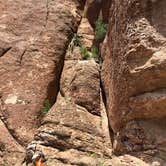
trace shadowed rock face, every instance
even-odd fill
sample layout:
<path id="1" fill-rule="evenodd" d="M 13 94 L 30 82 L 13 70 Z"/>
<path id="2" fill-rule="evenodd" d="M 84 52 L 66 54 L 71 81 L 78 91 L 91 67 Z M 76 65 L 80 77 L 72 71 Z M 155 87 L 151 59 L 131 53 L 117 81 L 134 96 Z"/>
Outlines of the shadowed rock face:
<path id="1" fill-rule="evenodd" d="M 165 28 L 166 30 L 165 21 L 165 10 L 166 4 L 164 0 L 152 2 L 153 1 L 129 1 L 118 0 L 113 2 L 110 17 L 110 27 L 107 41 L 105 45 L 107 52 L 103 50 L 104 62 L 102 72 L 102 78 L 107 100 L 107 108 L 109 115 L 110 124 L 116 135 L 114 147 L 116 152 L 122 153 L 126 151 L 130 152 L 135 151 L 142 151 L 150 149 L 158 149 L 158 156 L 164 160 L 166 155 L 162 147 L 166 147 L 165 140 L 165 136 L 164 132 L 166 128 L 165 123 L 166 112 L 165 108 L 166 98 L 165 100 L 166 94 L 165 90 L 166 86 L 166 53 L 165 51 L 166 47 Z M 153 138 L 151 136 L 153 132 Z"/>
<path id="2" fill-rule="evenodd" d="M 112 0 L 87 0 L 85 6 L 85 10 L 84 12 L 86 17 L 89 21 L 92 27 L 95 28 L 95 24 L 99 17 L 101 11 L 102 16 L 102 20 L 106 23 L 108 23 L 109 19 L 109 11 L 111 4 Z"/>

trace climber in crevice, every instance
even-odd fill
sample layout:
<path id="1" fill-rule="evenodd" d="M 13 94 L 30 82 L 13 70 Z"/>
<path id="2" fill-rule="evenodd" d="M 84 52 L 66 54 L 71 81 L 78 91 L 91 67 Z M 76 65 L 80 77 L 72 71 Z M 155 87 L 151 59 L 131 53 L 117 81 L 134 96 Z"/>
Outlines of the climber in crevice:
<path id="1" fill-rule="evenodd" d="M 37 150 L 37 145 L 35 144 L 30 144 L 26 149 L 26 154 L 24 159 L 22 163 L 22 164 L 25 163 L 26 163 L 26 166 L 28 166 L 28 164 L 33 163 L 33 166 L 44 166 L 44 164 L 43 164 L 46 160 L 44 155 L 42 151 L 38 149 Z"/>

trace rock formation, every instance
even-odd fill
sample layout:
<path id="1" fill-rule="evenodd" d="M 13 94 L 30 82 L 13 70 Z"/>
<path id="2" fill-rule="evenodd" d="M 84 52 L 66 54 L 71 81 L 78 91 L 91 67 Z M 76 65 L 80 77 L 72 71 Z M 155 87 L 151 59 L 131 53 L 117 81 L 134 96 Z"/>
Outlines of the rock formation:
<path id="1" fill-rule="evenodd" d="M 166 104 L 166 54 L 165 50 L 166 46 L 166 33 L 165 10 L 166 4 L 164 0 L 158 1 L 142 1 L 119 0 L 113 1 L 110 16 L 109 30 L 107 40 L 103 46 L 104 61 L 102 71 L 102 80 L 104 87 L 107 100 L 107 109 L 111 127 L 115 133 L 114 140 L 114 149 L 117 153 L 146 151 L 151 154 L 165 160 L 166 154 L 165 134 L 166 124 L 166 112 L 165 108 Z"/>
<path id="2" fill-rule="evenodd" d="M 165 118 L 166 98 L 166 33 L 165 10 L 166 4 L 164 0 L 157 1 L 147 0 L 89 0 L 28 0 L 20 1 L 0 0 L 0 107 L 0 166 L 32 166 L 37 157 L 43 157 L 44 166 L 83 166 L 146 166 L 150 165 L 159 166 L 166 164 L 166 136 L 165 132 L 166 126 Z M 97 26 L 96 21 L 100 21 Z"/>
<path id="3" fill-rule="evenodd" d="M 35 1 L 31 0 L 23 1 L 13 1 L 11 6 L 11 1 L 0 1 L 0 13 L 1 17 L 0 22 L 0 34 L 1 38 L 0 45 L 1 49 L 0 64 L 0 73 L 1 111 L 1 118 L 10 132 L 17 142 L 23 146 L 32 141 L 35 131 L 39 126 L 44 102 L 48 99 L 52 105 L 55 102 L 57 94 L 59 90 L 59 80 L 63 65 L 64 56 L 72 33 L 76 31 L 80 18 L 76 11 L 77 6 L 75 2 L 69 1 L 52 1 L 42 0 Z M 2 137 L 1 143 L 6 146 L 5 139 Z"/>

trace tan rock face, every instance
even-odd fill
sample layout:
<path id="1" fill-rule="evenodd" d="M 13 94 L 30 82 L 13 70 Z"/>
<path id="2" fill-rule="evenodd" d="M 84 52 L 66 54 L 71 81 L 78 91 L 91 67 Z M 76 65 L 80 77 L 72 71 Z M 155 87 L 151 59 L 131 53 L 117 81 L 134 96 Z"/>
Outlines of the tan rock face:
<path id="1" fill-rule="evenodd" d="M 89 49 L 92 47 L 94 38 L 94 31 L 89 22 L 87 18 L 82 18 L 77 34 L 81 37 L 81 42 L 83 46 Z"/>
<path id="2" fill-rule="evenodd" d="M 100 97 L 99 99 L 100 93 L 100 83 L 99 72 L 99 68 L 98 64 L 96 64 L 94 60 L 86 61 L 74 61 L 70 60 L 72 61 L 68 61 L 65 63 L 64 72 L 62 73 L 61 82 L 61 86 L 60 91 L 66 98 L 71 96 L 75 103 L 86 108 L 87 110 L 93 114 L 100 115 Z"/>
<path id="3" fill-rule="evenodd" d="M 68 1 L 63 2 L 59 1 L 53 2 L 54 1 L 46 2 L 45 0 L 41 1 L 34 1 L 28 0 L 23 2 L 13 1 L 12 6 L 10 1 L 1 2 L 1 7 L 2 9 L 0 13 L 1 17 L 0 24 L 0 34 L 1 40 L 0 45 L 1 49 L 0 54 L 1 54 L 0 61 L 0 90 L 2 93 L 2 99 L 6 108 L 3 113 L 6 119 L 8 128 L 13 131 L 16 137 L 23 143 L 27 142 L 33 138 L 33 134 L 38 122 L 37 118 L 42 109 L 45 99 L 49 99 L 52 104 L 54 102 L 58 89 L 58 79 L 62 70 L 64 54 L 70 33 L 75 30 L 75 25 L 77 24 L 77 20 L 75 16 L 76 4 Z"/>
<path id="4" fill-rule="evenodd" d="M 152 2 L 140 1 L 123 1 L 114 1 L 112 6 L 110 20 L 110 28 L 106 46 L 109 52 L 103 51 L 104 61 L 102 71 L 102 80 L 104 87 L 107 100 L 107 108 L 109 115 L 110 125 L 116 134 L 118 141 L 116 139 L 115 150 L 123 152 L 123 147 L 125 147 L 125 151 L 137 151 L 149 149 L 158 149 L 160 154 L 158 156 L 162 158 L 165 153 L 163 150 L 159 150 L 161 145 L 165 147 L 165 138 L 164 132 L 166 128 L 165 123 L 166 112 L 165 109 L 165 98 L 166 94 L 165 90 L 166 86 L 166 60 L 165 62 L 166 55 L 165 51 L 166 45 L 165 30 L 166 28 L 164 19 L 166 14 L 164 9 L 166 5 L 164 0 Z M 153 133 L 153 139 L 149 136 Z"/>
<path id="5" fill-rule="evenodd" d="M 92 166 L 122 166 L 149 165 L 158 166 L 164 164 L 166 143 L 165 131 L 166 127 L 165 118 L 166 89 L 165 60 L 166 47 L 165 32 L 165 7 L 164 0 L 159 1 L 115 0 L 117 1 L 101 0 L 74 1 L 70 0 L 38 0 L 12 1 L 8 0 L 4 1 L 0 0 L 0 123 L 0 166 L 23 166 L 32 165 L 37 154 L 45 155 L 42 159 L 46 158 L 44 165 L 51 166 L 79 166 L 83 165 Z M 101 55 L 104 62 L 101 73 L 101 67 L 100 58 L 94 58 L 91 49 L 95 41 L 94 31 L 95 21 L 102 16 L 104 23 L 110 22 L 108 35 L 101 47 Z M 133 155 L 125 155 L 118 157 L 113 156 L 108 119 L 114 134 L 113 150 L 115 153 L 133 152 Z M 80 46 L 87 48 L 90 57 L 86 59 L 80 50 Z M 112 6 L 110 18 L 108 17 L 111 2 Z M 86 17 L 81 18 L 84 12 Z M 85 11 L 82 10 L 85 4 Z M 46 107 L 45 102 L 49 101 Z"/>
<path id="6" fill-rule="evenodd" d="M 1 142 L 5 144 L 13 147 L 13 149 L 7 149 L 8 152 L 15 151 L 21 153 L 19 149 L 21 145 L 25 145 L 33 139 L 35 131 L 38 127 L 40 119 L 39 117 L 42 112 L 44 102 L 47 98 L 52 105 L 55 101 L 59 86 L 58 85 L 60 75 L 63 65 L 63 61 L 65 53 L 65 50 L 70 40 L 71 33 L 75 32 L 81 17 L 77 13 L 77 3 L 70 1 L 51 1 L 39 0 L 35 1 L 31 0 L 21 1 L 12 1 L 12 6 L 10 0 L 5 1 L 0 1 L 0 59 L 0 115 L 5 126 L 0 127 L 0 133 L 3 133 Z M 17 147 L 17 141 L 21 144 Z M 12 158 L 12 154 L 10 153 L 10 157 Z"/>
<path id="7" fill-rule="evenodd" d="M 76 55 L 76 50 L 78 46 L 73 45 L 73 50 L 71 50 L 71 43 L 67 51 L 64 64 L 63 70 L 61 75 L 60 84 L 60 90 L 56 102 L 43 120 L 42 124 L 37 133 L 32 144 L 37 144 L 37 148 L 42 150 L 42 151 L 47 157 L 46 164 L 51 165 L 92 165 L 96 165 L 102 163 L 109 163 L 112 153 L 111 144 L 110 144 L 107 118 L 105 113 L 104 106 L 101 95 L 100 84 L 100 79 L 99 66 L 94 59 L 82 60 L 79 49 Z M 92 43 L 93 37 L 89 40 L 88 35 L 84 35 L 87 32 L 92 32 L 90 27 L 84 18 L 81 22 L 77 32 L 78 34 L 82 34 L 82 45 L 86 46 L 87 42 Z"/>
<path id="8" fill-rule="evenodd" d="M 103 145 L 102 135 L 102 131 L 100 125 L 100 117 L 96 116 L 94 116 L 86 111 L 84 108 L 76 105 L 70 101 L 66 99 L 59 96 L 57 102 L 52 108 L 51 110 L 47 116 L 44 120 L 44 125 L 39 129 L 40 131 L 38 135 L 36 136 L 36 140 L 41 139 L 39 140 L 44 141 L 43 145 L 48 145 L 61 150 L 74 149 L 78 149 L 82 151 L 93 152 L 99 153 L 100 155 L 100 149 Z"/>
<path id="9" fill-rule="evenodd" d="M 0 165 L 2 164 L 3 166 L 4 162 L 4 161 L 9 162 L 6 157 L 7 155 L 9 159 L 9 155 L 12 159 L 12 161 L 10 161 L 10 163 L 14 165 L 15 164 L 20 164 L 17 161 L 22 159 L 24 156 L 24 152 L 25 152 L 22 146 L 15 140 L 7 129 L 6 127 L 0 119 L 0 132 L 1 130 L 0 139 Z M 7 153 L 10 152 L 12 153 L 12 155 Z"/>

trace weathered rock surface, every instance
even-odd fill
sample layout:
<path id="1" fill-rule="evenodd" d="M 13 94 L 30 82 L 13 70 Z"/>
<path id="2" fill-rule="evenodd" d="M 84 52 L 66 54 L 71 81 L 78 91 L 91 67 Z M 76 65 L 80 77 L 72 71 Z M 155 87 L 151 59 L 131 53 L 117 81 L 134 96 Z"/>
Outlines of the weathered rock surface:
<path id="1" fill-rule="evenodd" d="M 100 81 L 99 70 L 99 66 L 100 65 L 96 64 L 94 60 L 84 61 L 76 61 L 70 60 L 66 62 L 65 61 L 64 71 L 62 74 L 61 81 L 61 85 L 60 90 L 64 97 L 72 97 L 72 98 L 76 104 L 84 107 L 90 112 L 93 114 L 100 115 L 100 97 L 99 99 L 100 93 Z"/>
<path id="2" fill-rule="evenodd" d="M 11 163 L 9 164 L 15 165 L 13 164 L 18 164 L 17 160 L 22 160 L 22 159 L 24 156 L 24 152 L 25 152 L 22 146 L 15 140 L 7 129 L 6 127 L 0 119 L 0 132 L 1 130 L 0 139 L 0 165 L 7 164 L 9 162 Z M 10 161 L 8 160 L 10 157 Z"/>
<path id="3" fill-rule="evenodd" d="M 43 120 L 41 127 L 39 128 L 34 140 L 31 144 L 36 144 L 38 149 L 40 149 L 45 155 L 47 159 L 45 164 L 48 165 L 62 166 L 63 165 L 84 165 L 93 166 L 100 165 L 111 166 L 136 165 L 140 166 L 149 164 L 144 162 L 140 159 L 129 155 L 118 157 L 112 157 L 112 147 L 110 143 L 110 140 L 108 128 L 108 121 L 104 104 L 102 99 L 100 87 L 100 79 L 99 66 L 93 59 L 89 60 L 81 60 L 81 56 L 79 50 L 76 55 L 76 47 L 73 48 L 73 52 L 71 52 L 71 48 L 69 44 L 69 46 L 65 60 L 60 82 L 60 91 L 57 98 L 56 102 Z M 85 32 L 88 31 L 87 26 L 82 26 L 86 24 L 83 20 L 78 28 L 78 32 L 80 32 L 80 28 L 85 27 Z M 87 41 L 86 36 L 82 36 L 82 41 Z"/>
<path id="4" fill-rule="evenodd" d="M 166 4 L 164 0 L 158 1 L 142 1 L 118 0 L 113 2 L 110 17 L 110 25 L 107 41 L 103 47 L 102 56 L 104 60 L 102 72 L 102 80 L 104 87 L 107 100 L 107 108 L 111 127 L 115 133 L 114 150 L 120 153 L 138 151 L 144 151 L 150 149 L 153 151 L 152 156 L 157 156 L 164 160 L 166 155 L 165 150 L 165 131 L 166 127 L 165 122 L 166 114 L 165 105 L 166 101 L 165 98 L 166 94 L 165 90 L 166 86 L 166 54 L 165 50 L 166 46 L 166 37 L 165 31 L 166 27 L 165 20 L 165 10 Z"/>
<path id="5" fill-rule="evenodd" d="M 72 102 L 72 100 L 63 97 L 59 94 L 56 104 L 52 107 L 46 118 L 44 119 L 43 124 L 39 129 L 39 133 L 35 136 L 35 140 L 38 144 L 43 146 L 42 150 L 45 154 L 45 148 L 50 147 L 57 149 L 53 151 L 57 152 L 56 153 L 55 159 L 64 161 L 65 164 L 65 159 L 68 154 L 72 155 L 72 153 L 77 152 L 77 155 L 81 154 L 86 157 L 87 156 L 95 155 L 96 157 L 101 158 L 105 156 L 111 156 L 111 148 L 109 148 L 110 145 L 106 142 L 104 138 L 104 134 L 102 130 L 102 123 L 101 118 L 90 113 L 84 108 L 79 106 Z M 68 157 L 66 163 L 67 164 L 72 164 L 72 158 Z M 81 161 L 86 163 L 86 159 Z M 81 159 L 74 159 L 79 161 Z"/>
<path id="6" fill-rule="evenodd" d="M 8 144 L 15 145 L 14 150 L 19 152 L 19 145 L 17 148 L 17 140 L 21 145 L 25 145 L 32 140 L 36 129 L 38 128 L 40 119 L 40 114 L 42 114 L 43 104 L 47 98 L 52 105 L 55 101 L 58 90 L 59 79 L 63 64 L 64 56 L 72 33 L 76 31 L 80 17 L 77 13 L 77 3 L 69 0 L 65 1 L 38 0 L 36 1 L 31 0 L 21 1 L 12 1 L 12 5 L 10 0 L 5 1 L 1 0 L 0 3 L 0 38 L 1 36 L 0 45 L 0 91 L 1 95 L 0 108 L 1 119 L 6 125 L 0 128 L 0 133 L 3 133 L 3 137 L 9 137 Z M 8 151 L 12 153 L 11 149 Z M 6 126 L 9 129 L 5 129 Z"/>
<path id="7" fill-rule="evenodd" d="M 48 160 L 46 162 L 47 165 L 95 165 L 102 163 L 109 163 L 112 153 L 112 148 L 109 137 L 108 122 L 104 108 L 104 104 L 102 100 L 100 86 L 100 79 L 99 66 L 93 59 L 87 60 L 81 60 L 80 50 L 77 55 L 75 52 L 77 46 L 73 46 L 73 50 L 71 52 L 71 43 L 66 54 L 63 70 L 61 75 L 60 84 L 60 90 L 56 102 L 43 120 L 42 124 L 38 131 L 32 144 L 36 143 L 38 149 L 42 149 L 42 152 L 46 155 Z M 82 20 L 78 29 L 78 34 L 81 34 L 81 32 L 86 32 L 81 36 L 82 44 L 85 46 L 87 42 L 92 44 L 93 37 L 89 39 L 89 36 L 84 34 L 89 31 L 91 32 L 91 28 L 87 21 L 85 25 L 85 19 Z M 75 55 L 74 57 L 72 53 Z"/>
<path id="8" fill-rule="evenodd" d="M 62 69 L 65 50 L 69 40 L 68 38 L 71 32 L 75 31 L 77 23 L 76 14 L 76 5 L 74 2 L 66 1 L 62 3 L 61 1 L 34 1 L 29 0 L 22 2 L 14 1 L 11 6 L 11 1 L 1 1 L 1 15 L 0 26 L 1 46 L 0 69 L 0 92 L 2 92 L 2 99 L 6 108 L 3 112 L 3 115 L 6 119 L 8 128 L 13 131 L 13 133 L 22 143 L 26 143 L 30 140 L 32 140 L 34 131 L 38 124 L 38 117 L 42 109 L 45 100 L 49 99 L 52 104 L 55 100 L 56 95 L 58 91 L 58 78 L 60 77 L 60 73 Z"/>
<path id="9" fill-rule="evenodd" d="M 166 56 L 165 21 L 165 0 L 158 1 L 116 0 L 79 1 L 67 0 L 63 1 L 57 0 L 38 0 L 12 1 L 12 6 L 10 0 L 0 0 L 0 113 L 0 147 L 0 165 L 25 166 L 27 161 L 30 166 L 36 152 L 40 152 L 45 155 L 46 161 L 43 165 L 52 166 L 79 166 L 83 165 L 92 166 L 146 166 L 150 165 L 157 166 L 166 164 L 166 136 L 165 132 L 166 126 L 165 118 L 166 94 Z M 108 35 L 101 47 L 101 55 L 104 62 L 101 75 L 99 57 L 97 63 L 92 56 L 85 61 L 79 47 L 86 47 L 89 53 L 95 41 L 94 31 L 95 21 L 101 17 L 105 23 L 110 22 Z M 114 131 L 113 146 L 115 154 L 130 152 L 131 155 L 113 156 L 110 135 Z M 52 109 L 46 108 L 48 112 L 43 115 L 42 111 L 46 100 L 50 102 Z M 85 12 L 81 11 L 85 4 Z M 30 143 L 26 150 L 24 146 Z M 112 1 L 112 9 L 109 9 Z M 109 10 L 111 13 L 109 18 Z"/>

